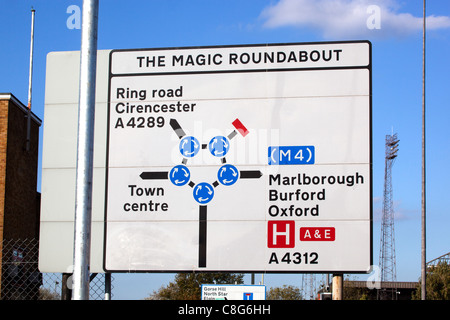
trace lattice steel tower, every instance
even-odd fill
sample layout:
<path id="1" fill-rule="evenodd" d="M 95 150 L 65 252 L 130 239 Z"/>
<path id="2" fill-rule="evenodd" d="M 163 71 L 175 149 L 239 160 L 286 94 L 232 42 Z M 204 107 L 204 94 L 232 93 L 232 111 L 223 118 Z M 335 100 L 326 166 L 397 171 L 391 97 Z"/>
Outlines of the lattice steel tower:
<path id="1" fill-rule="evenodd" d="M 392 135 L 387 135 L 385 145 L 385 169 L 383 210 L 382 214 L 381 237 L 379 264 L 380 264 L 381 279 L 381 283 L 386 282 L 396 282 L 396 262 L 395 247 L 394 224 L 393 192 L 392 181 L 392 167 L 397 156 L 398 146 L 399 141 L 397 138 L 397 133 Z M 396 288 L 383 289 L 382 285 L 382 290 L 378 296 L 381 299 L 395 299 L 396 293 Z"/>
<path id="2" fill-rule="evenodd" d="M 315 300 L 315 297 L 317 293 L 316 282 L 316 278 L 315 274 L 312 274 L 306 273 L 302 275 L 302 287 L 301 289 L 304 301 L 305 300 Z"/>

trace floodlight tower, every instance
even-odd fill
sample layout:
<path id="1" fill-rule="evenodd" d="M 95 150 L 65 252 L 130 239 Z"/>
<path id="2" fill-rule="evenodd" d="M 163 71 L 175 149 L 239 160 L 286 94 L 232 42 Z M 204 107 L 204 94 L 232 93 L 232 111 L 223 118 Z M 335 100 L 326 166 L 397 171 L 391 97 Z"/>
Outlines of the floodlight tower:
<path id="1" fill-rule="evenodd" d="M 384 282 L 396 283 L 396 265 L 395 248 L 394 225 L 393 191 L 392 184 L 392 167 L 397 156 L 399 141 L 396 134 L 391 135 L 387 135 L 385 145 L 385 167 L 384 194 L 381 232 L 380 258 L 381 285 Z M 396 295 L 396 287 L 388 290 L 386 289 L 380 292 L 379 299 L 395 299 Z"/>
<path id="2" fill-rule="evenodd" d="M 308 300 L 314 300 L 317 292 L 316 287 L 316 283 L 315 274 L 306 273 L 302 275 L 302 289 L 303 299 Z"/>

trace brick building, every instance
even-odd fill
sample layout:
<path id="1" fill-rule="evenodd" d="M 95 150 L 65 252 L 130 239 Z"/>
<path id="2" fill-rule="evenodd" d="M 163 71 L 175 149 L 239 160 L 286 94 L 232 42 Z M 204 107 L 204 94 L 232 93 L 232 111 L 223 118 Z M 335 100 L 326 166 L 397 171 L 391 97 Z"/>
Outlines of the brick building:
<path id="1" fill-rule="evenodd" d="M 17 99 L 12 93 L 0 93 L 0 263 L 0 299 L 7 299 L 13 290 L 8 287 L 8 279 L 12 277 L 20 277 L 20 281 L 25 282 L 29 280 L 31 274 L 36 274 L 37 266 L 28 266 L 27 261 L 37 261 L 37 250 L 30 250 L 29 245 L 21 245 L 21 241 L 37 241 L 39 237 L 39 227 L 40 195 L 37 191 L 39 132 L 42 121 L 31 112 L 30 130 L 28 135 L 27 126 L 28 108 Z M 29 136 L 29 144 L 27 149 L 28 136 Z M 17 298 L 17 292 L 15 296 L 9 298 Z M 13 288 L 16 293 L 18 288 Z"/>

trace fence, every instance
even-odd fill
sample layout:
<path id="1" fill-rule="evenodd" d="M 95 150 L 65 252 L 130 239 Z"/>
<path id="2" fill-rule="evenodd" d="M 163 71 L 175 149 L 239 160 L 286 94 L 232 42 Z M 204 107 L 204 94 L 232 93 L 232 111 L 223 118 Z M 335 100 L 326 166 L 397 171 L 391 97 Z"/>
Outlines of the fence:
<path id="1" fill-rule="evenodd" d="M 0 276 L 0 300 L 58 300 L 70 298 L 70 293 L 68 296 L 65 284 L 68 274 L 56 273 L 40 273 L 38 269 L 38 258 L 39 242 L 35 239 L 25 239 L 23 240 L 3 240 L 0 244 L 0 259 L 1 263 Z M 107 280 L 105 274 L 91 274 L 90 289 L 90 300 L 105 300 L 105 283 Z M 113 278 L 111 278 L 111 291 L 113 287 L 112 282 Z"/>

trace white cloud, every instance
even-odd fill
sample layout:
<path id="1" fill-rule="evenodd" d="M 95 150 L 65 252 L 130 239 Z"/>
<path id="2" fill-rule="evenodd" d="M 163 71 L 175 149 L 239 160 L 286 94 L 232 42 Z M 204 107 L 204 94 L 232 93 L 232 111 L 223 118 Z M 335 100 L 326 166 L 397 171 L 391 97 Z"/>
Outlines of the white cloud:
<path id="1" fill-rule="evenodd" d="M 394 220 L 398 222 L 407 220 L 416 219 L 420 216 L 420 212 L 416 209 L 410 209 L 403 207 L 403 204 L 401 200 L 397 200 L 393 202 Z M 383 197 L 373 197 L 373 220 L 376 222 L 381 222 L 383 214 Z"/>
<path id="2" fill-rule="evenodd" d="M 281 0 L 275 4 L 264 9 L 260 16 L 264 21 L 264 26 L 271 28 L 290 26 L 310 28 L 319 30 L 325 38 L 357 37 L 400 36 L 407 35 L 422 30 L 423 17 L 416 17 L 409 13 L 398 13 L 399 4 L 394 0 Z M 427 16 L 427 29 L 450 28 L 450 16 Z"/>

